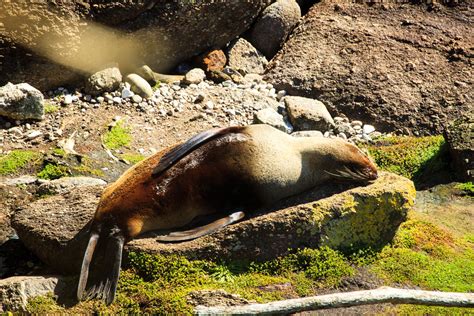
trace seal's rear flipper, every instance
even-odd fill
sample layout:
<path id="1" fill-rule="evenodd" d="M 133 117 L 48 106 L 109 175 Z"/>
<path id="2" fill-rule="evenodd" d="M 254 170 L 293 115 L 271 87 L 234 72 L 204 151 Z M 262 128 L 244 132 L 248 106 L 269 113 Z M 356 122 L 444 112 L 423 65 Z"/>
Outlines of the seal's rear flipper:
<path id="1" fill-rule="evenodd" d="M 167 235 L 155 237 L 157 241 L 185 241 L 190 240 L 210 234 L 220 229 L 241 219 L 245 216 L 245 212 L 235 212 L 226 217 L 217 220 L 209 224 L 195 228 L 190 230 L 178 232 L 173 232 Z"/>
<path id="2" fill-rule="evenodd" d="M 92 232 L 84 257 L 81 269 L 77 293 L 77 297 L 79 301 L 87 299 L 97 298 L 102 299 L 109 305 L 113 302 L 115 296 L 122 258 L 122 253 L 124 242 L 124 237 L 117 228 L 113 229 L 106 234 L 108 235 L 101 234 L 102 239 L 97 232 Z M 91 260 L 96 246 L 99 248 L 105 247 L 105 252 L 99 251 L 96 253 L 104 253 L 104 256 L 95 257 Z M 90 272 L 88 267 L 91 266 Z"/>
<path id="3" fill-rule="evenodd" d="M 156 177 L 171 167 L 182 158 L 197 148 L 201 146 L 207 142 L 221 135 L 232 133 L 238 133 L 242 131 L 243 127 L 235 126 L 234 127 L 216 128 L 206 131 L 200 133 L 191 138 L 187 141 L 173 148 L 162 157 L 157 165 L 152 172 L 152 176 Z"/>

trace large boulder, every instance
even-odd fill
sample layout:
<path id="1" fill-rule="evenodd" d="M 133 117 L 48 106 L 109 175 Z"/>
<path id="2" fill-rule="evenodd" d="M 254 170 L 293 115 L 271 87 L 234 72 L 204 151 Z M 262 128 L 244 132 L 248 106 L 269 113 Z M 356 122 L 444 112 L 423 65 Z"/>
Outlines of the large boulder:
<path id="1" fill-rule="evenodd" d="M 100 70 L 100 66 L 110 62 L 118 62 L 124 74 L 145 63 L 157 72 L 167 72 L 180 62 L 214 47 L 221 47 L 246 30 L 263 9 L 268 5 L 269 0 L 245 1 L 146 1 L 138 0 L 105 2 L 101 0 L 59 1 L 40 0 L 35 2 L 9 1 L 0 1 L 0 70 L 2 74 L 0 84 L 10 81 L 15 82 L 26 80 L 42 90 L 72 81 L 77 81 L 81 71 L 90 74 Z M 65 70 L 63 66 L 77 71 Z"/>
<path id="2" fill-rule="evenodd" d="M 289 94 L 315 98 L 325 103 L 332 115 L 344 115 L 374 125 L 377 131 L 397 131 L 406 134 L 441 134 L 444 122 L 459 117 L 460 113 L 471 111 L 474 97 L 472 69 L 472 29 L 469 2 L 461 2 L 452 8 L 437 5 L 435 10 L 428 11 L 423 6 L 397 4 L 368 6 L 364 4 L 336 1 L 321 1 L 312 7 L 299 26 L 295 29 L 283 48 L 273 59 L 267 67 L 265 78 L 278 89 L 286 90 Z"/>
<path id="3" fill-rule="evenodd" d="M 270 209 L 261 210 L 243 221 L 210 235 L 192 241 L 172 244 L 156 242 L 152 234 L 133 241 L 126 246 L 127 250 L 166 254 L 181 254 L 190 258 L 266 260 L 286 254 L 289 248 L 327 246 L 342 249 L 364 246 L 377 247 L 391 240 L 399 224 L 403 221 L 415 198 L 415 190 L 412 182 L 405 178 L 388 173 L 381 173 L 379 179 L 370 185 L 363 187 L 345 186 L 331 183 L 281 203 Z M 78 273 L 83 253 L 88 240 L 87 228 L 95 210 L 102 188 L 102 186 L 79 188 L 62 195 L 58 195 L 39 200 L 17 211 L 12 221 L 12 225 L 27 248 L 31 249 L 41 260 L 63 273 Z"/>
<path id="4" fill-rule="evenodd" d="M 445 137 L 452 159 L 453 168 L 455 171 L 457 177 L 462 181 L 474 181 L 474 112 L 469 115 L 458 119 L 449 124 L 445 131 Z"/>
<path id="5" fill-rule="evenodd" d="M 263 10 L 262 14 L 251 29 L 250 34 L 248 38 L 249 42 L 265 55 L 266 58 L 270 60 L 278 51 L 283 45 L 287 37 L 301 18 L 301 11 L 298 3 L 294 0 L 278 0 Z"/>
<path id="6" fill-rule="evenodd" d="M 0 88 L 0 115 L 15 119 L 23 120 L 27 119 L 42 120 L 44 113 L 44 98 L 41 92 L 27 83 L 21 83 L 16 85 L 11 83 L 9 83 Z"/>

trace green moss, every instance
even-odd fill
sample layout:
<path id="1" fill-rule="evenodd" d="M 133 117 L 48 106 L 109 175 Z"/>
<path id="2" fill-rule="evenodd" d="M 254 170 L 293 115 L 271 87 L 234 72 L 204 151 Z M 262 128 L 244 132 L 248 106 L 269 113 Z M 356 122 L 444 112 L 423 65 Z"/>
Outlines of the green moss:
<path id="1" fill-rule="evenodd" d="M 119 156 L 121 157 L 121 158 L 131 163 L 131 164 L 135 164 L 145 159 L 145 156 L 144 156 L 140 154 L 130 153 L 126 153 Z"/>
<path id="2" fill-rule="evenodd" d="M 73 167 L 72 166 L 72 171 L 74 175 L 93 175 L 99 177 L 100 177 L 104 176 L 104 172 L 102 170 L 93 168 L 87 165 L 83 164 L 81 164 L 81 165 Z"/>
<path id="3" fill-rule="evenodd" d="M 44 166 L 44 167 L 37 175 L 37 177 L 42 179 L 49 180 L 57 179 L 69 175 L 69 170 L 67 166 L 59 165 L 48 163 Z"/>
<path id="4" fill-rule="evenodd" d="M 401 225 L 399 230 L 393 241 L 394 247 L 401 248 L 405 248 L 424 252 L 435 257 L 446 257 L 453 254 L 455 247 L 455 239 L 453 235 L 447 231 L 431 223 L 417 219 L 411 219 Z"/>
<path id="5" fill-rule="evenodd" d="M 53 104 L 47 103 L 44 106 L 44 113 L 47 114 L 53 113 L 59 110 L 59 107 Z"/>
<path id="6" fill-rule="evenodd" d="M 61 307 L 57 305 L 55 300 L 52 294 L 50 292 L 50 294 L 43 296 L 39 296 L 29 299 L 26 307 L 26 311 L 30 314 L 35 314 L 39 315 L 47 313 L 53 313 L 61 311 L 62 309 Z"/>
<path id="7" fill-rule="evenodd" d="M 117 121 L 115 125 L 106 132 L 103 137 L 103 142 L 106 147 L 110 149 L 117 149 L 130 144 L 132 140 L 131 132 L 130 128 L 124 125 L 123 121 Z"/>
<path id="8" fill-rule="evenodd" d="M 52 152 L 53 154 L 54 155 L 60 157 L 65 157 L 67 154 L 64 149 L 60 148 L 54 148 Z"/>
<path id="9" fill-rule="evenodd" d="M 282 258 L 262 263 L 255 263 L 251 264 L 251 271 L 276 275 L 291 272 L 304 272 L 307 278 L 321 282 L 322 285 L 331 286 L 339 284 L 343 277 L 353 275 L 354 270 L 346 261 L 342 254 L 328 247 L 323 247 L 319 249 L 305 249 L 299 250 L 295 253 Z"/>
<path id="10" fill-rule="evenodd" d="M 372 265 L 372 270 L 382 277 L 389 283 L 399 283 L 419 286 L 426 289 L 463 292 L 474 291 L 474 248 L 462 240 L 457 238 L 451 233 L 423 220 L 418 219 L 412 214 L 410 220 L 400 226 L 392 245 L 385 247 Z"/>
<path id="11" fill-rule="evenodd" d="M 390 283 L 394 282 L 402 284 L 416 285 L 426 289 L 434 290 L 464 292 L 474 291 L 474 259 L 472 250 L 452 258 L 442 260 L 431 257 L 427 254 L 409 249 L 388 247 L 382 251 L 379 258 L 371 269 Z"/>
<path id="12" fill-rule="evenodd" d="M 429 171 L 430 173 L 447 168 L 447 162 L 445 158 L 445 142 L 443 136 L 430 136 L 426 137 L 387 137 L 377 141 L 375 144 L 367 146 L 370 154 L 374 159 L 376 163 L 380 168 L 406 177 L 416 181 L 421 177 L 423 173 Z"/>
<path id="13" fill-rule="evenodd" d="M 467 195 L 474 196 L 474 186 L 473 182 L 467 182 L 465 183 L 461 183 L 455 186 L 458 189 L 464 191 Z"/>
<path id="14" fill-rule="evenodd" d="M 23 150 L 15 150 L 5 155 L 0 156 L 0 175 L 6 175 L 13 174 L 24 168 L 38 163 L 42 156 L 41 154 L 36 152 Z"/>
<path id="15" fill-rule="evenodd" d="M 463 308 L 443 307 L 431 306 L 409 305 L 400 305 L 396 312 L 396 315 L 419 316 L 433 315 L 460 316 L 474 315 L 474 308 Z"/>
<path id="16" fill-rule="evenodd" d="M 245 299 L 261 302 L 284 299 L 288 297 L 314 295 L 322 288 L 333 288 L 340 284 L 342 280 L 355 274 L 357 266 L 363 266 L 378 275 L 389 285 L 399 285 L 418 286 L 424 289 L 448 291 L 470 292 L 474 291 L 474 249 L 468 241 L 458 240 L 450 233 L 428 222 L 410 215 L 409 220 L 400 227 L 392 244 L 387 246 L 380 252 L 369 249 L 359 251 L 346 258 L 339 252 L 326 247 L 318 249 L 302 249 L 277 259 L 264 262 L 213 262 L 202 260 L 189 260 L 179 255 L 154 255 L 132 252 L 128 254 L 129 268 L 122 271 L 119 281 L 118 290 L 115 302 L 110 307 L 97 300 L 81 303 L 71 308 L 65 308 L 55 305 L 49 306 L 51 300 L 42 301 L 38 299 L 37 307 L 31 311 L 49 312 L 53 311 L 71 314 L 169 314 L 190 315 L 193 309 L 186 300 L 189 293 L 198 290 L 209 290 L 222 289 L 230 293 L 240 294 Z M 396 312 L 402 314 L 418 314 L 469 313 L 469 309 L 450 309 L 435 307 L 409 306 L 396 307 Z M 434 250 L 434 243 L 450 252 L 449 256 Z"/>

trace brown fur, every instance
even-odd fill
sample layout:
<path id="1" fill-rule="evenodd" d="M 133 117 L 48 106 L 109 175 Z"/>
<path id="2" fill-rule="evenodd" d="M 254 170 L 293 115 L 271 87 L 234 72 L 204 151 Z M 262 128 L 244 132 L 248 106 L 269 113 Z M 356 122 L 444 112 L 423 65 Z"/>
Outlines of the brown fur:
<path id="1" fill-rule="evenodd" d="M 181 228 L 198 216 L 218 213 L 223 218 L 232 212 L 226 219 L 183 233 L 192 236 L 202 236 L 243 217 L 242 211 L 251 211 L 255 208 L 302 192 L 333 179 L 365 181 L 375 179 L 377 175 L 375 167 L 365 155 L 354 146 L 341 140 L 321 138 L 295 138 L 266 125 L 253 125 L 246 127 L 216 129 L 199 134 L 184 143 L 166 149 L 152 156 L 131 168 L 116 181 L 105 189 L 99 202 L 90 231 L 90 236 L 83 260 L 77 294 L 79 300 L 89 297 L 105 298 L 107 305 L 113 301 L 120 269 L 121 255 L 124 243 L 140 234 L 152 230 Z M 93 277 L 89 278 L 89 271 L 95 249 L 101 243 L 109 252 L 102 263 L 94 266 Z M 171 235 L 161 240 L 174 240 Z M 175 240 L 181 240 L 176 234 Z"/>
<path id="2" fill-rule="evenodd" d="M 347 164 L 351 164 L 355 161 L 372 168 L 372 164 L 357 148 L 342 141 L 330 139 L 294 138 L 267 126 L 254 125 L 222 136 L 205 144 L 192 152 L 176 163 L 173 167 L 157 177 L 152 177 L 151 173 L 162 157 L 174 147 L 167 148 L 131 168 L 114 183 L 107 187 L 102 195 L 95 217 L 96 222 L 111 214 L 120 227 L 123 227 L 128 238 L 132 238 L 141 233 L 150 230 L 177 228 L 185 225 L 198 215 L 204 215 L 216 212 L 227 212 L 257 206 L 275 201 L 286 196 L 281 196 L 283 191 L 288 196 L 305 190 L 330 178 L 320 170 L 336 171 L 338 165 L 331 166 L 336 162 L 347 160 Z M 266 191 L 265 182 L 271 182 Z M 275 174 L 274 179 L 267 175 Z"/>

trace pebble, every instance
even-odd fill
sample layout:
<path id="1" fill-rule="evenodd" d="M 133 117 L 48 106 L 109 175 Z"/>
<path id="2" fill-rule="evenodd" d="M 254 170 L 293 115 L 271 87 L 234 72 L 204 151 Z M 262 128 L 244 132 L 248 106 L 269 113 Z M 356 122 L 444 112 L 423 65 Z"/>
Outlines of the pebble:
<path id="1" fill-rule="evenodd" d="M 124 99 L 133 97 L 135 94 L 130 90 L 131 89 L 126 87 L 122 90 L 121 94 L 121 98 Z"/>
<path id="2" fill-rule="evenodd" d="M 43 133 L 41 131 L 35 130 L 31 132 L 27 135 L 27 138 L 30 140 L 32 140 L 42 135 Z"/>
<path id="3" fill-rule="evenodd" d="M 68 105 L 72 103 L 73 101 L 73 96 L 69 94 L 65 95 L 63 101 L 61 102 L 65 105 Z"/>
<path id="4" fill-rule="evenodd" d="M 366 134 L 370 134 L 374 132 L 375 131 L 375 127 L 371 125 L 367 124 L 364 124 L 363 127 L 363 133 Z"/>
<path id="5" fill-rule="evenodd" d="M 113 102 L 118 104 L 122 103 L 122 99 L 120 97 L 116 96 L 117 97 L 113 97 Z"/>
<path id="6" fill-rule="evenodd" d="M 100 96 L 96 98 L 97 102 L 100 103 L 104 102 L 105 98 L 101 96 Z"/>
<path id="7" fill-rule="evenodd" d="M 363 123 L 362 122 L 358 120 L 355 120 L 351 122 L 351 126 L 355 127 L 356 126 L 362 127 Z"/>
<path id="8" fill-rule="evenodd" d="M 134 103 L 141 103 L 143 99 L 141 96 L 137 95 L 133 95 L 131 98 Z"/>

